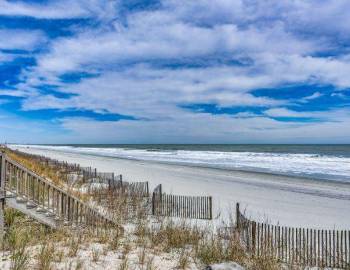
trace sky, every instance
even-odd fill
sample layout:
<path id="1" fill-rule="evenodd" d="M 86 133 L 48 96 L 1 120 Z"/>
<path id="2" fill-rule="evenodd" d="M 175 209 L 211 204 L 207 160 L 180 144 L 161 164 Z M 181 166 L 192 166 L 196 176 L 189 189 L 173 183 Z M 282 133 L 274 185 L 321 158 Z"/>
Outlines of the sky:
<path id="1" fill-rule="evenodd" d="M 206 0 L 116 1 L 110 0 L 12 1 L 0 0 L 0 141 L 19 143 L 253 143 L 350 143 L 350 0 L 286 0 L 282 1 L 262 0 Z"/>

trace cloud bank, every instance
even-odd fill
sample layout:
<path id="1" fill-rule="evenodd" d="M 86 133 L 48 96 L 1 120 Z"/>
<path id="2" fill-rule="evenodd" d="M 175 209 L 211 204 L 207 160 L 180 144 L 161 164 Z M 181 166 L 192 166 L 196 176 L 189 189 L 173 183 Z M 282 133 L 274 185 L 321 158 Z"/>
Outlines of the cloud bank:
<path id="1" fill-rule="evenodd" d="M 349 1 L 336 0 L 318 1 L 247 1 L 243 0 L 197 1 L 103 1 L 77 1 L 42 1 L 38 3 L 15 1 L 0 1 L 0 19 L 3 26 L 0 30 L 0 67 L 3 72 L 0 81 L 1 112 L 7 121 L 13 117 L 19 122 L 47 128 L 29 142 L 126 142 L 179 143 L 183 142 L 234 143 L 310 143 L 350 143 L 349 107 L 350 101 L 350 39 Z M 19 134 L 11 135 L 18 140 L 28 140 Z M 2 139 L 11 140 L 9 132 L 2 135 Z M 48 138 L 47 133 L 55 134 L 54 138 Z"/>

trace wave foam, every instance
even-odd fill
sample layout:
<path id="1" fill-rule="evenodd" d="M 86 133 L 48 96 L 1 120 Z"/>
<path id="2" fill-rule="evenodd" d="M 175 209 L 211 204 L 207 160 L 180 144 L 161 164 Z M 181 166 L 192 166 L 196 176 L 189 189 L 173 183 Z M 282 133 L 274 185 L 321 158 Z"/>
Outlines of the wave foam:
<path id="1" fill-rule="evenodd" d="M 326 155 L 307 154 L 270 153 L 248 152 L 234 152 L 202 151 L 177 150 L 169 151 L 150 151 L 150 149 L 101 148 L 87 147 L 57 146 L 26 145 L 12 145 L 11 148 L 26 147 L 44 150 L 54 151 L 110 157 L 150 161 L 163 162 L 187 165 L 192 165 L 216 168 L 243 170 L 281 174 L 313 177 L 323 179 L 338 180 L 346 182 L 350 182 L 350 158 Z"/>

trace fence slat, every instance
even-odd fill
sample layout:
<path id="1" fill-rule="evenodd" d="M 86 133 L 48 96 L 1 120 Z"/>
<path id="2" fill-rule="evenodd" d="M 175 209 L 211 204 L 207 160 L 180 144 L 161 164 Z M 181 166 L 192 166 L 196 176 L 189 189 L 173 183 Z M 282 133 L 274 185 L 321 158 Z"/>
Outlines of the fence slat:
<path id="1" fill-rule="evenodd" d="M 333 252 L 332 257 L 333 264 L 332 262 L 332 267 L 336 267 L 336 249 L 335 236 L 336 238 L 335 233 L 335 231 L 333 231 L 332 238 L 333 241 L 332 242 L 333 246 L 332 247 Z"/>
<path id="2" fill-rule="evenodd" d="M 278 260 L 288 264 L 296 264 L 313 267 L 316 266 L 321 268 L 326 267 L 348 269 L 350 265 L 350 256 L 349 252 L 350 248 L 350 231 L 338 230 L 324 230 L 304 228 L 296 228 L 286 227 L 264 223 L 258 223 L 245 217 L 239 210 L 239 204 L 237 204 L 236 211 L 237 228 L 239 229 L 239 234 L 248 251 L 254 255 L 260 256 L 266 254 L 274 257 Z"/>
<path id="3" fill-rule="evenodd" d="M 345 265 L 348 264 L 350 264 L 350 260 L 348 260 L 349 258 L 347 242 L 347 231 L 345 231 L 344 234 L 344 252 L 345 256 L 344 261 Z"/>
<path id="4" fill-rule="evenodd" d="M 152 215 L 170 216 L 183 218 L 206 219 L 212 219 L 212 201 L 211 197 L 199 196 L 198 197 L 192 196 L 188 196 L 168 194 L 161 192 L 161 185 L 158 185 L 154 190 L 152 194 Z"/>

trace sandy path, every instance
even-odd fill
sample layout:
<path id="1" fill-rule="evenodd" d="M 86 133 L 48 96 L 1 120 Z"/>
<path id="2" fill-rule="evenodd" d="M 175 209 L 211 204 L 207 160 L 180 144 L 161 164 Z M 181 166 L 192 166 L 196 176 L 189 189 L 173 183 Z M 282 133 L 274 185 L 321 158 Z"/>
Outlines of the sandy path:
<path id="1" fill-rule="evenodd" d="M 213 195 L 214 215 L 227 219 L 231 208 L 233 210 L 237 201 L 241 202 L 243 208 L 246 208 L 247 214 L 262 222 L 267 219 L 274 223 L 290 226 L 303 226 L 312 228 L 337 229 L 350 229 L 350 184 L 343 184 L 332 182 L 323 182 L 307 179 L 272 175 L 268 174 L 242 172 L 165 164 L 85 155 L 73 153 L 66 153 L 49 150 L 20 148 L 21 150 L 44 155 L 61 160 L 79 163 L 83 166 L 92 166 L 101 171 L 121 173 L 126 181 L 150 181 L 151 189 L 156 185 L 162 182 L 164 191 L 168 193 L 187 195 Z"/>

